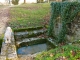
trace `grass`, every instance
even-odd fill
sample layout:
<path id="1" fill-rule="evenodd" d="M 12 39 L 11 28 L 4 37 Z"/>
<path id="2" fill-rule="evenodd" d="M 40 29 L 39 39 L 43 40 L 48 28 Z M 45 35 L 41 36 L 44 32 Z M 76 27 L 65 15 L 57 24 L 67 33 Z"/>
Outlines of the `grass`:
<path id="1" fill-rule="evenodd" d="M 13 30 L 14 29 L 22 28 L 33 27 L 40 26 L 44 26 L 44 21 L 46 20 L 44 20 L 47 15 L 49 15 L 50 11 L 50 4 L 48 3 L 40 3 L 36 4 L 25 4 L 17 6 L 12 7 L 10 11 L 10 20 L 8 26 L 11 26 Z"/>
<path id="2" fill-rule="evenodd" d="M 76 47 L 78 46 L 68 45 L 64 45 L 66 46 L 55 48 L 57 49 L 53 49 L 47 52 L 44 52 L 38 55 L 37 56 L 35 59 L 36 60 L 80 60 L 80 48 Z"/>
<path id="3" fill-rule="evenodd" d="M 0 5 L 0 9 L 1 8 L 4 6 Z"/>

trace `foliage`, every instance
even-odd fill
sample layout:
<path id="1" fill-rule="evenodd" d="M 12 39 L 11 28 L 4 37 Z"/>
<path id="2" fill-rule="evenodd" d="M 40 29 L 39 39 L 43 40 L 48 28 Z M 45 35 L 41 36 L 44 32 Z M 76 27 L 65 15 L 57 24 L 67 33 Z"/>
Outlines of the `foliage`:
<path id="1" fill-rule="evenodd" d="M 17 5 L 18 5 L 19 0 L 12 0 L 12 4 Z"/>
<path id="2" fill-rule="evenodd" d="M 2 45 L 4 35 L 2 34 L 0 37 L 0 47 L 1 49 Z"/>
<path id="3" fill-rule="evenodd" d="M 1 37 L 0 39 L 0 49 L 2 47 L 2 43 L 3 39 Z"/>
<path id="4" fill-rule="evenodd" d="M 51 4 L 51 17 L 49 25 L 48 34 L 50 36 L 55 36 L 56 38 L 59 43 L 64 42 L 65 42 L 66 38 L 66 35 L 68 31 L 67 30 L 67 24 L 72 22 L 77 15 L 79 11 L 80 13 L 80 3 L 76 2 L 54 2 L 52 3 Z M 56 37 L 54 33 L 54 29 L 56 21 L 59 16 L 62 24 L 62 28 L 58 35 L 58 37 Z"/>
<path id="5" fill-rule="evenodd" d="M 46 4 L 40 3 L 42 4 L 25 4 L 14 7 L 11 8 L 10 13 L 10 19 L 11 19 L 8 24 L 8 26 L 11 26 L 13 30 L 14 29 L 18 29 L 23 28 L 31 27 L 44 26 L 43 22 L 44 24 L 44 18 L 47 14 L 48 16 L 48 14 L 50 10 L 49 11 L 50 7 L 50 4 L 44 3 Z"/>
<path id="6" fill-rule="evenodd" d="M 35 60 L 76 60 L 80 59 L 80 48 L 79 48 L 76 46 L 68 45 L 64 45 L 66 46 L 55 48 L 57 49 L 53 49 L 47 52 L 43 52 L 40 54 L 36 56 L 38 57 L 35 57 Z"/>

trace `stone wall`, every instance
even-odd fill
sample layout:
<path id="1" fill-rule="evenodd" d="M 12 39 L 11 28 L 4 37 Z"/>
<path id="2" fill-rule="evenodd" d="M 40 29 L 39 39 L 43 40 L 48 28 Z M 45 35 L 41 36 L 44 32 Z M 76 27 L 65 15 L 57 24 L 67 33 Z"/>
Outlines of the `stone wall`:
<path id="1" fill-rule="evenodd" d="M 68 26 L 68 30 L 67 37 L 69 41 L 70 39 L 71 43 L 74 39 L 74 41 L 79 40 L 80 40 L 80 15 L 78 15 L 74 20 L 74 21 L 69 24 L 67 24 Z"/>
<path id="2" fill-rule="evenodd" d="M 78 40 L 80 40 L 80 12 L 75 18 L 73 22 L 72 20 L 72 22 L 67 24 L 67 29 L 68 31 L 66 35 L 67 40 L 71 42 Z M 61 21 L 59 16 L 56 20 L 54 30 L 54 32 L 53 32 L 55 36 L 58 36 L 59 32 L 60 33 L 62 26 Z"/>
<path id="3" fill-rule="evenodd" d="M 9 4 L 9 0 L 0 0 L 0 5 L 8 5 Z"/>

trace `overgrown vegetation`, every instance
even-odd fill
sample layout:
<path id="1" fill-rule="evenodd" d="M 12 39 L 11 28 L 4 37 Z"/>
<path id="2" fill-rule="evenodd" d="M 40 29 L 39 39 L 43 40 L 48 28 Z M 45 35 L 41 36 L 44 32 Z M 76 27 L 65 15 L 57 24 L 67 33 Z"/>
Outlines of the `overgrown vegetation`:
<path id="1" fill-rule="evenodd" d="M 44 52 L 38 55 L 35 59 L 36 60 L 80 60 L 80 48 L 79 48 L 75 46 L 69 45 L 68 45 L 54 49 L 51 50 L 47 52 Z"/>
<path id="2" fill-rule="evenodd" d="M 42 26 L 46 25 L 44 23 L 45 19 L 47 19 L 46 17 L 50 16 L 49 15 L 50 9 L 49 11 L 50 7 L 50 4 L 44 3 L 46 4 L 40 3 L 42 4 L 25 4 L 17 6 L 11 8 L 10 13 L 10 19 L 11 19 L 8 24 L 10 25 L 7 25 L 12 27 L 12 29 L 17 29 L 20 28 L 18 29 L 22 28 L 33 27 Z M 50 19 L 48 19 L 48 20 L 49 20 Z"/>
<path id="3" fill-rule="evenodd" d="M 67 24 L 72 22 L 77 15 L 79 11 L 80 13 L 80 3 L 76 2 L 55 2 L 51 3 L 51 9 L 52 7 L 51 12 L 51 14 L 52 12 L 49 26 L 48 35 L 51 36 L 55 37 L 55 39 L 56 39 L 58 43 L 65 42 L 66 38 L 66 35 L 68 31 L 67 26 Z M 61 25 L 62 23 L 62 28 L 58 35 L 59 36 L 55 36 L 54 32 L 54 28 L 56 23 L 56 21 L 58 17 L 60 17 Z"/>
<path id="4" fill-rule="evenodd" d="M 4 37 L 3 33 L 0 37 L 0 53 L 1 51 L 1 50 L 3 39 L 4 38 L 3 35 Z"/>

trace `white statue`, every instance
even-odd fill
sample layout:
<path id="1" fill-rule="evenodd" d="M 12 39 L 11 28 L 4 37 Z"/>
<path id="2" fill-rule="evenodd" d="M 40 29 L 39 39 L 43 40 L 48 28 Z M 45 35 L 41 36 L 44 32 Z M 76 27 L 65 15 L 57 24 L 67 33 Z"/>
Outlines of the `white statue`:
<path id="1" fill-rule="evenodd" d="M 7 27 L 6 32 L 5 30 L 4 41 L 6 43 L 11 43 L 12 31 L 11 27 Z"/>

